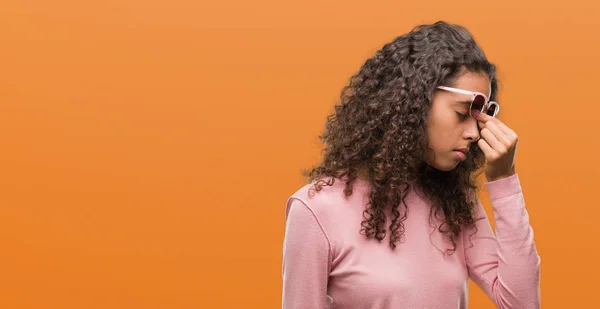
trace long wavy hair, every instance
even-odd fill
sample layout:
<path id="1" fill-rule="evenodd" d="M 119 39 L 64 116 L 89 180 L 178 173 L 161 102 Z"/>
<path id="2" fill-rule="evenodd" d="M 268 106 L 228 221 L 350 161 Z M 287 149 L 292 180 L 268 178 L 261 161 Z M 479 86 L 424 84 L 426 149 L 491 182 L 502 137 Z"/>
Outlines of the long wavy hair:
<path id="1" fill-rule="evenodd" d="M 342 89 L 339 102 L 327 119 L 324 132 L 319 138 L 326 147 L 321 151 L 323 161 L 302 173 L 312 185 L 311 191 L 320 191 L 323 186 L 331 186 L 338 178 L 346 181 L 344 193 L 348 196 L 352 194 L 352 187 L 358 176 L 364 173 L 370 184 L 369 204 L 364 209 L 360 233 L 380 241 L 386 237 L 386 216 L 384 211 L 388 206 L 393 216 L 389 228 L 391 232 L 388 243 L 393 250 L 402 239 L 405 231 L 403 221 L 407 218 L 408 210 L 405 200 L 412 185 L 418 184 L 432 203 L 430 223 L 433 215 L 443 220 L 437 229 L 451 240 L 453 247 L 445 252 L 450 254 L 456 250 L 456 239 L 464 228 L 474 226 L 474 212 L 477 202 L 471 197 L 479 189 L 476 181 L 486 160 L 479 147 L 471 147 L 467 159 L 450 171 L 441 171 L 432 167 L 424 161 L 429 144 L 427 132 L 428 116 L 436 87 L 441 85 L 452 86 L 465 71 L 487 74 L 491 82 L 491 99 L 496 100 L 498 85 L 495 74 L 496 68 L 487 58 L 468 30 L 460 25 L 439 21 L 432 24 L 418 25 L 409 32 L 387 43 L 362 65 L 358 72 L 351 76 L 349 83 Z"/>

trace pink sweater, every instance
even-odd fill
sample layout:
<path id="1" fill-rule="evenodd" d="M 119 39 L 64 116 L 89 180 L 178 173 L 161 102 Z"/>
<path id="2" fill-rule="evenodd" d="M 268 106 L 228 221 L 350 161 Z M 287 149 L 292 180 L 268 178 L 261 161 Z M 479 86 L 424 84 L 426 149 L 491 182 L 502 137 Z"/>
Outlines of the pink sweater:
<path id="1" fill-rule="evenodd" d="M 477 198 L 478 212 L 475 217 L 478 233 L 466 229 L 458 239 L 456 251 L 449 256 L 441 253 L 453 245 L 429 221 L 430 203 L 420 190 L 413 187 L 406 200 L 409 209 L 407 218 L 404 222 L 405 230 L 404 241 L 393 251 L 388 244 L 389 230 L 381 243 L 360 234 L 363 208 L 368 200 L 369 183 L 357 179 L 352 196 L 346 198 L 343 192 L 344 183 L 340 180 L 312 196 L 308 195 L 309 185 L 305 185 L 289 198 L 286 209 L 286 227 L 283 246 L 283 309 L 356 308 L 382 309 L 417 308 L 467 308 L 469 277 L 481 287 L 499 308 L 540 308 L 539 275 L 540 258 L 537 253 L 518 175 L 513 176 L 486 183 L 494 213 L 496 236 L 492 230 L 487 215 Z M 386 229 L 392 218 L 388 210 Z"/>

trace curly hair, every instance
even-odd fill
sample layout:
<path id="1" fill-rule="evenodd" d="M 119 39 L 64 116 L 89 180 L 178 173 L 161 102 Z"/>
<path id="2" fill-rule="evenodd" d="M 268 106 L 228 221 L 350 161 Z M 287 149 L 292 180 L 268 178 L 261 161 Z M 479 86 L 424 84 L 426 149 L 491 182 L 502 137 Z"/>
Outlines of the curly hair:
<path id="1" fill-rule="evenodd" d="M 405 232 L 403 221 L 407 218 L 408 210 L 405 200 L 412 185 L 418 184 L 431 201 L 430 224 L 434 215 L 443 214 L 442 224 L 437 228 L 453 243 L 453 248 L 444 253 L 453 253 L 456 249 L 456 239 L 464 227 L 474 227 L 474 213 L 477 203 L 472 197 L 478 188 L 476 180 L 485 162 L 483 152 L 477 147 L 471 147 L 468 158 L 451 171 L 441 171 L 432 167 L 424 161 L 428 147 L 427 121 L 436 87 L 441 85 L 452 86 L 465 71 L 487 74 L 491 82 L 491 99 L 495 101 L 497 93 L 496 67 L 489 61 L 468 30 L 462 26 L 439 21 L 432 24 L 418 25 L 409 32 L 396 38 L 379 49 L 349 80 L 349 84 L 342 89 L 339 103 L 335 105 L 333 113 L 328 115 L 324 132 L 319 138 L 325 146 L 320 164 L 302 172 L 310 184 L 314 181 L 311 191 L 320 191 L 323 186 L 330 186 L 338 179 L 346 179 L 345 196 L 351 195 L 353 184 L 359 175 L 365 175 L 370 184 L 369 204 L 364 209 L 360 233 L 380 241 L 386 237 L 386 216 L 384 211 L 388 206 L 393 216 L 389 228 L 391 232 L 388 245 L 394 250 Z"/>

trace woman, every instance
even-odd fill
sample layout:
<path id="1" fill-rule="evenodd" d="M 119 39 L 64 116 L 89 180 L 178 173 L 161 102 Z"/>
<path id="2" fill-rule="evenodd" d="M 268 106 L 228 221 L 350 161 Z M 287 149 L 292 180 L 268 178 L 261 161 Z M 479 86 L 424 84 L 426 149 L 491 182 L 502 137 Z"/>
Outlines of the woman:
<path id="1" fill-rule="evenodd" d="M 518 139 L 516 133 L 496 117 L 500 106 L 494 101 L 498 94 L 495 69 L 466 28 L 440 21 L 429 25 L 421 25 L 387 44 L 362 66 L 342 91 L 341 100 L 328 120 L 322 139 L 325 145 L 322 162 L 305 173 L 310 181 L 289 198 L 286 209 L 286 228 L 283 249 L 283 308 L 386 308 L 467 308 L 469 277 L 478 284 L 499 308 L 540 308 L 538 257 L 520 183 L 515 167 L 515 157 Z M 496 234 L 492 231 L 488 217 L 477 197 L 476 178 L 483 168 L 494 214 Z"/>

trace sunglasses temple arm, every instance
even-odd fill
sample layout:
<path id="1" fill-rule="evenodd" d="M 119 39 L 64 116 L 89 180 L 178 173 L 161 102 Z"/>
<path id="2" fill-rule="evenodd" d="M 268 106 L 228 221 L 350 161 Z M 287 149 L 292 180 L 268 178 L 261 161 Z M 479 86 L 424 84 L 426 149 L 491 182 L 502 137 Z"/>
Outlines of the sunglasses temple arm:
<path id="1" fill-rule="evenodd" d="M 452 92 L 454 92 L 469 95 L 474 96 L 475 94 L 473 92 L 461 89 L 449 87 L 443 86 L 439 86 L 438 88 Z"/>

